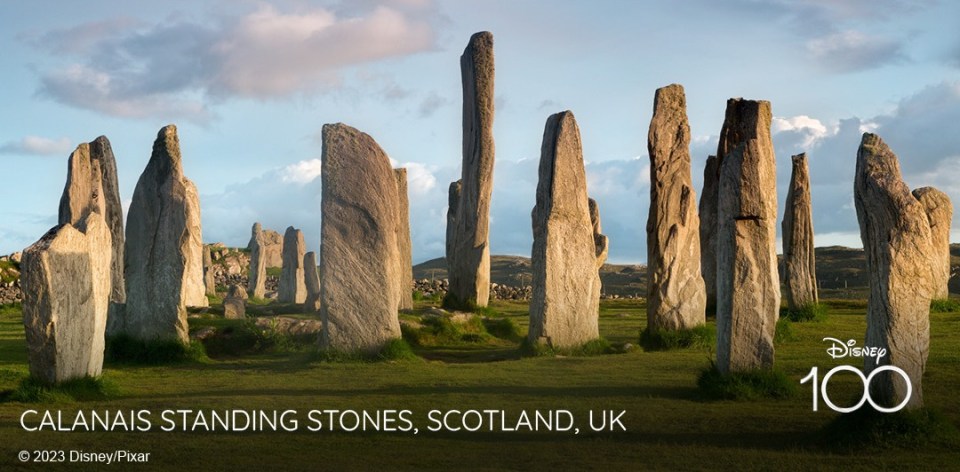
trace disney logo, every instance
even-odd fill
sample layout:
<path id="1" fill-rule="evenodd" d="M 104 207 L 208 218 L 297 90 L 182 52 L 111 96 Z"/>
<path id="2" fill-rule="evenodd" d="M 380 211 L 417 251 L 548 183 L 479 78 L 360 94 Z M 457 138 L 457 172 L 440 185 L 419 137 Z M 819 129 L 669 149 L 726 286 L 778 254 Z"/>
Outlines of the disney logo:
<path id="1" fill-rule="evenodd" d="M 863 346 L 865 347 L 856 347 L 856 341 L 852 339 L 845 342 L 835 338 L 825 337 L 823 341 L 833 343 L 826 350 L 827 354 L 834 359 L 849 357 L 874 357 L 879 365 L 881 360 L 888 353 L 886 348 Z"/>

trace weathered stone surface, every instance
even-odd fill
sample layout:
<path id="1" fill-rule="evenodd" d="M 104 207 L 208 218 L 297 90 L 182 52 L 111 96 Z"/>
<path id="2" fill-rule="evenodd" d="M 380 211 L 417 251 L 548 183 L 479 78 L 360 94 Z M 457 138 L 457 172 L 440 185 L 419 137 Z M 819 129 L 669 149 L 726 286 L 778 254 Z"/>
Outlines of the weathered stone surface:
<path id="1" fill-rule="evenodd" d="M 598 276 L 599 276 L 599 270 L 607 260 L 609 248 L 609 240 L 602 232 L 601 222 L 598 204 L 594 199 L 589 198 L 589 209 L 594 241 L 594 245 Z M 599 306 L 599 301 L 602 294 L 602 282 L 599 281 L 591 287 L 594 289 L 590 292 L 589 298 L 591 305 Z"/>
<path id="2" fill-rule="evenodd" d="M 267 229 L 263 229 L 260 223 L 258 221 L 252 226 L 251 237 L 247 247 L 252 253 L 254 242 L 257 236 L 262 233 L 262 241 L 260 245 L 265 258 L 265 268 L 276 267 L 282 267 L 282 258 L 283 238 L 278 232 Z"/>
<path id="3" fill-rule="evenodd" d="M 397 289 L 401 262 L 397 248 L 398 198 L 396 182 L 387 155 L 370 136 L 344 124 L 328 124 L 323 127 L 322 175 L 321 272 L 321 316 L 324 326 L 320 341 L 322 347 L 340 350 L 373 352 L 379 350 L 387 341 L 401 336 L 397 309 L 399 304 Z"/>
<path id="4" fill-rule="evenodd" d="M 530 305 L 530 325 L 528 335 L 530 342 L 543 344 L 557 348 L 576 347 L 599 337 L 598 325 L 600 280 L 598 270 L 602 264 L 597 255 L 598 244 L 591 215 L 579 132 L 573 113 L 566 111 L 550 116 L 546 123 L 542 145 L 536 201 L 532 214 L 534 240 L 532 254 L 532 279 L 533 293 Z M 595 222 L 599 228 L 599 217 Z"/>
<path id="5" fill-rule="evenodd" d="M 450 283 L 447 304 L 473 304 L 486 307 L 489 297 L 490 265 L 489 242 L 489 220 L 490 200 L 493 186 L 494 150 L 493 126 L 494 114 L 494 69 L 493 36 L 488 31 L 473 34 L 461 58 L 461 72 L 463 95 L 463 142 L 462 175 L 457 209 L 454 222 L 456 226 L 452 240 L 448 237 L 448 247 L 447 258 Z"/>
<path id="6" fill-rule="evenodd" d="M 194 184 L 184 176 L 178 139 L 175 125 L 170 125 L 160 130 L 150 159 L 135 188 L 127 219 L 125 256 L 125 271 L 127 299 L 121 330 L 138 339 L 174 338 L 188 343 L 186 311 L 187 305 L 202 306 L 206 304 L 202 265 L 202 240 L 199 202 Z"/>
<path id="7" fill-rule="evenodd" d="M 248 280 L 248 289 L 251 295 L 256 298 L 264 298 L 265 294 L 266 272 L 267 264 L 266 266 L 265 235 L 261 229 L 260 223 L 254 223 L 252 238 L 248 246 L 251 252 Z"/>
<path id="8" fill-rule="evenodd" d="M 305 283 L 303 262 L 305 253 L 305 245 L 302 232 L 292 227 L 287 228 L 284 237 L 283 261 L 278 293 L 278 300 L 283 303 L 305 303 L 307 296 L 307 292 Z"/>
<path id="9" fill-rule="evenodd" d="M 122 319 L 124 305 L 126 301 L 126 294 L 124 274 L 124 220 L 123 209 L 119 191 L 116 161 L 109 141 L 105 136 L 101 136 L 89 143 L 90 155 L 91 159 L 98 162 L 100 166 L 104 205 L 104 218 L 111 232 L 112 242 L 110 310 L 108 317 L 108 332 L 110 332 L 111 319 L 115 317 Z"/>
<path id="10" fill-rule="evenodd" d="M 209 249 L 205 248 L 203 250 L 203 259 L 204 281 L 205 291 L 206 295 L 216 296 L 216 290 L 215 273 L 213 267 L 213 263 Z"/>
<path id="11" fill-rule="evenodd" d="M 653 115 L 648 132 L 648 152 L 651 164 L 650 204 L 647 225 L 647 327 L 652 330 L 664 329 L 668 330 L 689 329 L 705 323 L 706 295 L 701 269 L 699 219 L 695 206 L 696 195 L 692 187 L 689 147 L 690 132 L 686 114 L 685 94 L 682 86 L 675 84 L 656 90 Z"/>
<path id="12" fill-rule="evenodd" d="M 703 185 L 699 205 L 700 235 L 701 269 L 701 275 L 704 281 L 707 310 L 715 310 L 717 289 L 717 267 L 716 244 L 717 222 L 717 204 L 720 162 L 717 156 L 708 156 L 704 170 Z"/>
<path id="13" fill-rule="evenodd" d="M 304 257 L 304 270 L 305 284 L 307 295 L 305 303 L 305 309 L 309 311 L 318 312 L 320 308 L 320 280 L 318 272 L 318 265 L 316 255 L 313 251 L 306 253 Z"/>
<path id="14" fill-rule="evenodd" d="M 243 319 L 245 316 L 245 310 L 248 297 L 246 290 L 238 284 L 232 284 L 229 288 L 228 294 L 224 299 L 224 317 L 228 319 Z"/>
<path id="15" fill-rule="evenodd" d="M 902 179 L 897 157 L 878 135 L 865 132 L 858 151 L 854 188 L 854 198 L 866 259 L 870 290 L 867 312 L 866 346 L 887 349 L 887 355 L 878 361 L 875 357 L 865 357 L 865 369 L 867 374 L 882 365 L 892 365 L 900 368 L 909 376 L 913 390 L 906 408 L 923 407 L 922 377 L 929 348 L 929 305 L 936 288 L 934 269 L 930 263 L 933 241 L 930 225 L 924 205 L 914 197 Z M 875 376 L 870 384 L 872 398 L 879 404 L 888 407 L 899 404 L 906 399 L 908 385 L 899 374 L 886 371 Z"/>
<path id="16" fill-rule="evenodd" d="M 400 260 L 399 299 L 399 309 L 413 309 L 413 280 L 412 245 L 410 227 L 409 207 L 407 177 L 407 168 L 394 169 L 398 193 L 398 215 L 399 221 L 398 232 L 398 248 Z"/>
<path id="17" fill-rule="evenodd" d="M 777 213 L 775 156 L 770 135 L 771 112 L 769 102 L 732 99 L 727 103 L 727 115 L 721 139 L 723 152 L 718 190 L 717 237 L 717 367 L 722 373 L 772 367 L 774 362 L 774 337 L 781 299 L 775 242 Z"/>
<path id="18" fill-rule="evenodd" d="M 947 299 L 949 295 L 948 284 L 951 272 L 950 261 L 950 233 L 952 222 L 953 207 L 949 196 L 934 187 L 924 187 L 913 190 L 913 194 L 924 206 L 931 228 L 931 235 L 933 247 L 930 253 L 930 262 L 935 275 L 935 290 L 933 294 L 933 299 Z"/>
<path id="19" fill-rule="evenodd" d="M 790 309 L 797 309 L 818 303 L 818 289 L 816 276 L 814 246 L 814 234 L 812 216 L 812 204 L 810 190 L 810 181 L 806 153 L 792 156 L 792 173 L 785 206 L 785 212 L 782 223 L 782 237 L 784 268 L 783 277 L 787 304 Z"/>
<path id="20" fill-rule="evenodd" d="M 104 337 L 110 300 L 112 248 L 110 230 L 102 214 L 102 199 L 98 198 L 99 208 L 86 206 L 86 214 L 71 214 L 77 225 L 66 223 L 57 226 L 23 252 L 21 283 L 23 288 L 23 313 L 31 376 L 51 384 L 88 376 L 95 377 L 101 374 L 104 349 Z M 97 184 L 86 189 L 96 192 L 101 192 L 98 175 Z"/>

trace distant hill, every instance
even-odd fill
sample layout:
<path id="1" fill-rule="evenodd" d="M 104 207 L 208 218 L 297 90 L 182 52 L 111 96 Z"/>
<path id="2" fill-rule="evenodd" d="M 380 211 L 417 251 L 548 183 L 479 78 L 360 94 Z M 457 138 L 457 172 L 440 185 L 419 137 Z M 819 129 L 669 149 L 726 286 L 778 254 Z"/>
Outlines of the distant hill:
<path id="1" fill-rule="evenodd" d="M 864 250 L 837 246 L 815 248 L 818 281 L 820 285 L 821 296 L 828 298 L 866 298 L 867 289 L 866 263 Z M 601 268 L 601 277 L 604 293 L 624 296 L 638 294 L 645 297 L 646 289 L 646 267 L 642 265 L 628 265 L 606 264 Z M 512 286 L 530 285 L 531 275 L 530 258 L 518 256 L 491 256 L 491 278 L 494 283 Z M 446 263 L 445 258 L 436 258 L 414 266 L 414 278 L 419 279 L 440 279 L 447 278 Z M 960 264 L 960 244 L 951 244 L 951 263 L 954 275 L 950 281 L 950 293 L 960 293 Z"/>

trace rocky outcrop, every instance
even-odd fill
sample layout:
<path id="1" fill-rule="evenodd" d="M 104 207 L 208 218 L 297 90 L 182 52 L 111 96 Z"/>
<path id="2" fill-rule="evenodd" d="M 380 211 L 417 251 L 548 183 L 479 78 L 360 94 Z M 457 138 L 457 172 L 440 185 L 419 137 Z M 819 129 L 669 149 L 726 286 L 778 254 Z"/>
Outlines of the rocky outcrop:
<path id="1" fill-rule="evenodd" d="M 313 312 L 318 312 L 320 308 L 320 280 L 318 272 L 318 265 L 315 253 L 311 251 L 306 253 L 304 257 L 304 268 L 305 286 L 307 294 L 304 309 Z"/>
<path id="2" fill-rule="evenodd" d="M 463 142 L 462 175 L 456 200 L 457 208 L 448 212 L 448 225 L 454 224 L 452 235 L 448 226 L 447 250 L 448 271 L 450 275 L 450 290 L 444 303 L 449 306 L 462 306 L 469 305 L 486 306 L 489 298 L 490 266 L 489 239 L 489 221 L 490 201 L 493 185 L 494 151 L 493 127 L 494 113 L 494 69 L 493 36 L 488 32 L 481 32 L 473 35 L 460 59 L 463 94 Z M 453 190 L 451 185 L 451 203 Z"/>
<path id="3" fill-rule="evenodd" d="M 398 283 L 401 262 L 398 252 L 398 196 L 395 178 L 387 155 L 370 136 L 344 124 L 325 124 L 322 131 L 321 269 L 321 316 L 324 328 L 320 341 L 322 347 L 346 351 L 376 352 L 388 341 L 401 336 L 398 314 Z"/>
<path id="4" fill-rule="evenodd" d="M 398 193 L 398 248 L 400 260 L 399 297 L 399 309 L 404 310 L 413 308 L 412 286 L 413 282 L 412 246 L 410 229 L 407 172 L 405 168 L 394 169 Z"/>
<path id="5" fill-rule="evenodd" d="M 71 156 L 71 168 L 68 186 L 71 190 L 66 205 L 80 210 L 69 214 L 72 222 L 60 224 L 23 252 L 21 281 L 23 289 L 23 316 L 31 376 L 51 385 L 73 379 L 99 376 L 102 369 L 105 331 L 110 301 L 112 244 L 110 230 L 103 216 L 103 201 L 98 164 L 82 168 Z M 89 161 L 88 155 L 76 159 Z"/>
<path id="6" fill-rule="evenodd" d="M 647 225 L 647 325 L 650 330 L 668 330 L 689 329 L 705 323 L 706 295 L 701 270 L 699 219 L 695 206 L 696 195 L 692 187 L 689 147 L 690 132 L 686 114 L 685 94 L 682 86 L 674 84 L 656 90 L 653 115 L 648 132 L 648 152 L 650 159 L 650 204 Z"/>
<path id="7" fill-rule="evenodd" d="M 732 99 L 727 102 L 727 114 L 721 138 L 722 161 L 718 186 L 717 241 L 717 367 L 723 373 L 773 367 L 774 360 L 774 333 L 779 314 L 781 292 L 777 267 L 776 236 L 777 203 L 776 198 L 776 162 L 770 134 L 771 111 L 769 102 Z"/>
<path id="8" fill-rule="evenodd" d="M 699 204 L 701 275 L 704 281 L 706 297 L 706 309 L 712 311 L 716 309 L 717 280 L 716 276 L 717 272 L 716 240 L 717 224 L 717 204 L 720 162 L 717 156 L 708 156 L 704 169 L 703 180 L 703 186 Z"/>
<path id="9" fill-rule="evenodd" d="M 782 238 L 784 267 L 783 278 L 788 309 L 793 310 L 799 309 L 818 303 L 818 289 L 816 276 L 814 246 L 814 237 L 809 173 L 806 154 L 802 153 L 792 156 L 792 173 L 785 206 L 785 212 L 782 223 Z"/>
<path id="10" fill-rule="evenodd" d="M 536 201 L 532 214 L 534 240 L 532 255 L 532 278 L 533 294 L 530 306 L 529 342 L 558 348 L 576 347 L 599 337 L 598 327 L 600 282 L 598 270 L 603 261 L 598 261 L 597 247 L 587 190 L 579 131 L 573 113 L 566 111 L 550 116 L 546 123 L 542 145 Z"/>
<path id="11" fill-rule="evenodd" d="M 202 266 L 202 240 L 199 202 L 194 184 L 184 176 L 176 127 L 170 125 L 160 130 L 150 159 L 135 188 L 127 219 L 125 256 L 125 270 L 127 302 L 120 330 L 138 339 L 177 339 L 188 343 L 186 311 L 187 305 L 200 305 L 200 297 L 206 303 Z"/>
<path id="12" fill-rule="evenodd" d="M 878 135 L 865 132 L 858 151 L 854 188 L 854 199 L 866 258 L 870 289 L 867 312 L 866 346 L 886 349 L 887 355 L 882 358 L 865 357 L 865 369 L 867 373 L 883 365 L 893 365 L 903 370 L 912 382 L 912 394 L 907 398 L 908 385 L 899 374 L 887 371 L 879 373 L 870 384 L 871 396 L 877 403 L 888 407 L 907 402 L 907 408 L 923 407 L 922 379 L 929 347 L 929 305 L 936 288 L 934 269 L 929 262 L 934 240 L 924 204 L 912 195 L 902 178 L 897 157 Z"/>
<path id="13" fill-rule="evenodd" d="M 307 296 L 307 292 L 305 283 L 303 262 L 305 253 L 305 245 L 302 231 L 291 226 L 287 228 L 284 236 L 283 251 L 283 261 L 278 296 L 278 300 L 282 303 L 305 303 Z"/>
<path id="14" fill-rule="evenodd" d="M 930 263 L 934 273 L 935 288 L 933 299 L 947 299 L 949 295 L 948 284 L 951 272 L 950 257 L 950 233 L 952 222 L 952 202 L 946 194 L 933 187 L 916 188 L 912 193 L 923 205 L 929 220 L 933 247 L 930 253 Z"/>

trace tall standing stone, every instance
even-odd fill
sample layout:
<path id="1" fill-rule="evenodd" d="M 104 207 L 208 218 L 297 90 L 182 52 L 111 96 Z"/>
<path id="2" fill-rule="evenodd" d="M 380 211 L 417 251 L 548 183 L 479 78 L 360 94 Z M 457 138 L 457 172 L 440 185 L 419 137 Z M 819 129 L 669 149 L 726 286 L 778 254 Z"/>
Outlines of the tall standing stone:
<path id="1" fill-rule="evenodd" d="M 950 234 L 953 210 L 950 198 L 944 192 L 932 187 L 917 188 L 911 193 L 923 204 L 931 227 L 931 234 L 933 246 L 930 256 L 931 265 L 935 275 L 935 290 L 933 294 L 933 299 L 945 299 L 949 298 L 948 284 L 951 272 L 950 257 Z"/>
<path id="2" fill-rule="evenodd" d="M 251 252 L 248 281 L 248 290 L 251 296 L 257 298 L 265 298 L 266 267 L 267 268 L 264 236 L 259 223 L 255 223 L 252 240 L 248 246 Z"/>
<path id="3" fill-rule="evenodd" d="M 648 329 L 655 330 L 689 329 L 705 323 L 706 295 L 701 269 L 699 222 L 695 204 L 696 194 L 692 187 L 689 147 L 690 132 L 686 114 L 685 94 L 682 86 L 675 84 L 656 90 L 653 115 L 648 132 L 648 152 L 651 164 L 650 204 L 647 225 L 648 278 L 647 319 Z"/>
<path id="4" fill-rule="evenodd" d="M 122 330 L 137 339 L 177 339 L 185 343 L 189 341 L 186 307 L 206 304 L 202 265 L 202 235 L 199 200 L 194 184 L 184 176 L 178 136 L 175 125 L 169 125 L 161 129 L 154 144 L 151 157 L 135 188 L 127 219 L 125 257 L 125 271 L 127 298 Z"/>
<path id="5" fill-rule="evenodd" d="M 703 186 L 699 204 L 701 272 L 705 287 L 707 310 L 715 310 L 716 306 L 717 286 L 717 264 L 716 245 L 717 223 L 717 207 L 720 161 L 717 156 L 708 156 L 704 169 L 703 180 Z"/>
<path id="6" fill-rule="evenodd" d="M 721 138 L 723 154 L 718 191 L 717 271 L 717 367 L 723 373 L 773 367 L 774 360 L 774 342 L 775 326 L 778 319 L 781 295 L 779 282 L 776 245 L 776 222 L 777 216 L 775 156 L 770 135 L 771 111 L 769 102 L 732 99 L 727 102 L 727 114 Z"/>
<path id="7" fill-rule="evenodd" d="M 494 114 L 494 68 L 493 35 L 487 31 L 473 34 L 460 60 L 463 95 L 463 138 L 462 175 L 455 216 L 456 227 L 451 241 L 448 236 L 447 260 L 450 286 L 445 304 L 449 306 L 468 305 L 486 306 L 489 298 L 490 266 L 489 241 L 489 220 L 490 200 L 493 186 L 494 150 L 493 126 Z"/>
<path id="8" fill-rule="evenodd" d="M 609 240 L 602 232 L 601 220 L 597 202 L 593 198 L 589 198 L 589 209 L 594 241 L 597 271 L 599 276 L 599 270 L 607 260 L 609 248 Z M 589 296 L 590 303 L 599 306 L 599 302 L 602 294 L 602 283 L 598 283 L 593 285 L 593 290 Z"/>
<path id="9" fill-rule="evenodd" d="M 929 348 L 929 305 L 936 288 L 934 269 L 929 262 L 933 246 L 933 237 L 924 204 L 916 199 L 902 179 L 897 157 L 878 135 L 864 133 L 858 152 L 854 188 L 854 198 L 866 260 L 870 291 L 867 310 L 866 346 L 886 349 L 887 355 L 878 360 L 874 357 L 865 356 L 865 369 L 868 374 L 882 365 L 893 365 L 903 370 L 911 379 L 912 395 L 907 399 L 907 382 L 895 372 L 885 371 L 877 374 L 870 384 L 871 396 L 880 405 L 890 407 L 906 401 L 909 409 L 923 407 L 922 377 Z"/>
<path id="10" fill-rule="evenodd" d="M 587 190 L 580 135 L 573 113 L 566 111 L 549 116 L 545 127 L 539 169 L 539 180 L 532 217 L 534 240 L 532 254 L 532 297 L 530 305 L 530 325 L 528 335 L 530 342 L 558 348 L 576 347 L 599 337 L 598 322 L 600 300 L 593 297 L 599 294 L 600 280 L 597 247 Z"/>
<path id="11" fill-rule="evenodd" d="M 251 237 L 247 247 L 252 252 L 255 241 L 258 235 L 262 238 L 260 244 L 261 250 L 264 254 L 265 262 L 264 268 L 276 267 L 278 268 L 282 266 L 282 258 L 283 238 L 278 232 L 267 229 L 263 229 L 261 223 L 257 222 L 252 226 Z"/>
<path id="12" fill-rule="evenodd" d="M 320 280 L 318 272 L 318 264 L 316 255 L 312 250 L 304 255 L 304 268 L 305 286 L 307 294 L 305 304 L 305 308 L 310 311 L 318 312 L 320 308 Z"/>
<path id="13" fill-rule="evenodd" d="M 284 235 L 283 252 L 283 261 L 278 290 L 278 301 L 285 303 L 305 303 L 307 296 L 307 292 L 305 283 L 303 262 L 305 253 L 305 245 L 303 235 L 301 231 L 291 226 L 287 228 Z"/>
<path id="14" fill-rule="evenodd" d="M 23 252 L 21 262 L 21 281 L 23 292 L 23 317 L 28 350 L 30 372 L 33 377 L 52 384 L 87 376 L 98 377 L 102 369 L 105 331 L 110 302 L 112 249 L 111 230 L 104 217 L 105 209 L 100 161 L 91 157 L 90 144 L 81 144 L 69 157 L 67 182 L 60 204 L 60 223 Z"/>
<path id="15" fill-rule="evenodd" d="M 818 304 L 818 291 L 815 266 L 814 237 L 809 173 L 806 154 L 802 153 L 792 156 L 792 171 L 782 224 L 782 237 L 784 268 L 783 276 L 788 307 L 793 310 Z"/>
<path id="16" fill-rule="evenodd" d="M 346 351 L 377 352 L 387 341 L 401 336 L 398 314 L 399 303 L 397 290 L 401 262 L 398 250 L 398 195 L 396 181 L 387 155 L 370 136 L 344 124 L 328 124 L 323 126 L 322 176 L 321 269 L 321 314 L 323 329 L 320 341 L 322 347 Z"/>
<path id="17" fill-rule="evenodd" d="M 105 136 L 101 136 L 89 143 L 90 157 L 99 163 L 100 167 L 103 192 L 104 207 L 104 217 L 111 232 L 112 241 L 110 306 L 108 318 L 108 332 L 110 332 L 111 319 L 115 318 L 122 319 L 126 296 L 124 273 L 124 220 L 123 209 L 119 191 L 116 161 L 109 141 Z"/>
<path id="18" fill-rule="evenodd" d="M 405 168 L 394 169 L 398 193 L 398 215 L 399 221 L 398 232 L 398 248 L 401 264 L 400 268 L 399 293 L 399 309 L 413 309 L 413 295 L 412 246 L 410 228 L 407 172 Z"/>
<path id="19" fill-rule="evenodd" d="M 205 291 L 206 295 L 212 296 L 216 296 L 216 284 L 212 258 L 209 248 L 205 247 L 203 249 L 203 261 L 204 281 Z"/>

